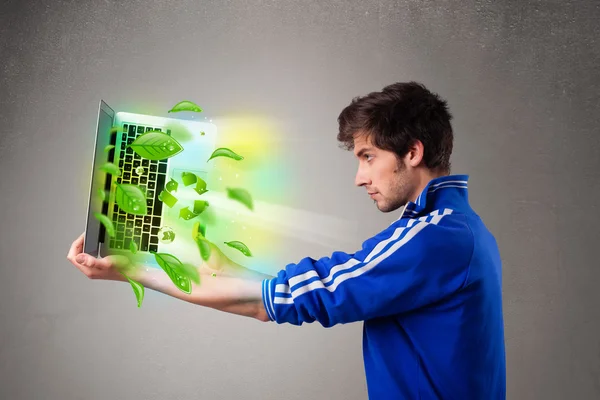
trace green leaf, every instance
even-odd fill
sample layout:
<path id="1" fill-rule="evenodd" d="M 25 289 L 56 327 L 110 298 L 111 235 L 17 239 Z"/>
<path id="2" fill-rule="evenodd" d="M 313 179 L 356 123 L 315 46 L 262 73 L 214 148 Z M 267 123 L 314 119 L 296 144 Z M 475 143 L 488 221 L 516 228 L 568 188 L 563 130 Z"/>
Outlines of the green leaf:
<path id="1" fill-rule="evenodd" d="M 114 164 L 109 162 L 104 164 L 99 169 L 114 176 L 120 176 L 121 172 L 119 168 Z"/>
<path id="2" fill-rule="evenodd" d="M 197 182 L 197 176 L 193 173 L 187 172 L 183 172 L 182 175 L 182 181 L 184 185 L 184 186 L 188 186 Z"/>
<path id="3" fill-rule="evenodd" d="M 127 184 L 117 184 L 115 199 L 120 209 L 128 213 L 136 215 L 147 215 L 147 207 L 144 193 L 137 185 Z"/>
<path id="4" fill-rule="evenodd" d="M 112 145 L 108 144 L 110 145 L 108 145 L 104 148 L 104 152 L 108 152 L 116 146 Z"/>
<path id="5" fill-rule="evenodd" d="M 247 246 L 243 243 L 239 241 L 232 241 L 230 242 L 223 242 L 228 246 L 240 251 L 241 252 L 245 255 L 249 257 L 253 257 L 250 251 Z"/>
<path id="6" fill-rule="evenodd" d="M 215 150 L 207 161 L 207 162 L 214 158 L 219 157 L 226 157 L 231 158 L 235 160 L 243 160 L 244 158 L 233 151 L 227 148 L 219 148 Z"/>
<path id="7" fill-rule="evenodd" d="M 136 242 L 132 240 L 130 243 L 130 250 L 132 254 L 136 254 L 138 250 L 138 247 Z"/>
<path id="8" fill-rule="evenodd" d="M 167 274 L 171 280 L 177 288 L 185 293 L 190 294 L 191 292 L 191 282 L 190 278 L 183 275 L 179 272 L 183 269 L 181 265 L 182 263 L 175 257 L 169 254 L 165 253 L 154 253 L 155 259 L 159 265 Z"/>
<path id="9" fill-rule="evenodd" d="M 200 132 L 201 136 L 204 136 L 206 134 L 204 133 L 206 132 L 202 131 Z"/>
<path id="10" fill-rule="evenodd" d="M 243 204 L 251 210 L 253 210 L 253 202 L 252 198 L 250 194 L 246 189 L 240 188 L 226 188 L 228 197 L 239 202 Z"/>
<path id="11" fill-rule="evenodd" d="M 204 261 L 208 261 L 210 257 L 211 251 L 211 246 L 209 242 L 205 239 L 201 237 L 198 236 L 195 240 L 196 242 L 202 258 Z"/>
<path id="12" fill-rule="evenodd" d="M 107 233 L 110 237 L 114 237 L 115 235 L 115 230 L 114 226 L 112 222 L 107 216 L 97 212 L 95 212 L 94 215 L 97 220 L 103 224 L 105 228 Z"/>
<path id="13" fill-rule="evenodd" d="M 210 204 L 206 201 L 200 200 L 195 200 L 194 202 L 194 206 L 193 213 L 197 215 L 201 214 L 209 205 Z"/>
<path id="14" fill-rule="evenodd" d="M 123 274 L 121 275 L 125 276 L 131 285 L 136 297 L 137 301 L 138 308 L 140 308 L 142 304 L 144 297 L 145 291 L 144 286 L 140 283 L 131 279 L 127 276 L 127 275 Z"/>
<path id="15" fill-rule="evenodd" d="M 120 128 L 121 127 L 115 126 L 113 126 L 110 131 L 110 135 L 112 135 L 119 132 Z"/>
<path id="16" fill-rule="evenodd" d="M 199 194 L 197 195 L 201 195 L 209 190 L 206 189 L 206 185 L 207 186 L 205 181 L 199 177 L 197 177 L 197 181 L 196 186 L 194 190 Z"/>
<path id="17" fill-rule="evenodd" d="M 182 101 L 178 103 L 172 108 L 172 109 L 168 111 L 168 113 L 175 112 L 187 111 L 198 112 L 202 112 L 202 109 L 194 103 L 190 101 Z"/>
<path id="18" fill-rule="evenodd" d="M 99 198 L 100 198 L 102 202 L 106 201 L 106 192 L 102 189 L 98 189 L 97 193 Z"/>
<path id="19" fill-rule="evenodd" d="M 193 227 L 192 230 L 192 237 L 194 241 L 199 237 L 202 238 L 205 238 L 206 226 L 204 223 L 200 222 L 196 222 Z"/>
<path id="20" fill-rule="evenodd" d="M 171 208 L 178 202 L 178 199 L 170 193 L 168 191 L 162 190 L 159 194 L 158 199 Z"/>
<path id="21" fill-rule="evenodd" d="M 167 191 L 172 192 L 176 192 L 178 188 L 178 182 L 171 178 L 171 179 L 166 185 L 166 187 Z"/>
<path id="22" fill-rule="evenodd" d="M 200 276 L 197 268 L 194 266 L 190 264 L 186 263 L 182 263 L 181 266 L 181 271 L 179 271 L 182 275 L 189 278 L 189 279 L 197 284 L 200 284 Z"/>
<path id="23" fill-rule="evenodd" d="M 152 160 L 161 160 L 169 158 L 180 153 L 183 149 L 179 142 L 167 134 L 159 131 L 150 131 L 139 136 L 127 147 L 131 147 L 140 157 Z"/>

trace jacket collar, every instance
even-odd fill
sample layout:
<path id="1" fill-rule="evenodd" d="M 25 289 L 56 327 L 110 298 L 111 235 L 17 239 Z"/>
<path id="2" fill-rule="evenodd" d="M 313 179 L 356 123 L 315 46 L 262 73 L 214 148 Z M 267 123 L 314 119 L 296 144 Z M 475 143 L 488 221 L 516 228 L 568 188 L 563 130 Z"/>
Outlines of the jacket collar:
<path id="1" fill-rule="evenodd" d="M 416 218 L 424 215 L 441 208 L 450 208 L 457 211 L 465 211 L 470 208 L 468 201 L 468 185 L 469 175 L 448 175 L 446 176 L 438 177 L 431 180 L 425 187 L 414 202 L 409 201 L 404 208 L 398 220 L 402 218 Z"/>

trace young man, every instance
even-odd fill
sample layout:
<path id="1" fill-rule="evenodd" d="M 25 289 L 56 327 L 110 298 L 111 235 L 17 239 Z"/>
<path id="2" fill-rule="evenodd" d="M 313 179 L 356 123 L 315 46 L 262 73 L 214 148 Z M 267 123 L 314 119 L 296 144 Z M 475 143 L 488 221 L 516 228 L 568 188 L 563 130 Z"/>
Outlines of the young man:
<path id="1" fill-rule="evenodd" d="M 397 220 L 378 234 L 364 242 L 361 249 L 351 254 L 339 251 L 317 260 L 308 257 L 288 265 L 274 277 L 259 274 L 231 261 L 213 245 L 212 257 L 199 270 L 204 276 L 213 268 L 224 268 L 223 274 L 210 279 L 206 278 L 187 295 L 176 288 L 161 270 L 137 269 L 129 275 L 148 288 L 197 304 L 266 321 L 299 325 L 317 321 L 325 327 L 364 320 L 363 349 L 369 399 L 505 399 L 505 356 L 501 288 L 501 260 L 495 239 L 469 204 L 466 175 L 449 175 L 453 135 L 447 103 L 417 82 L 391 84 L 381 91 L 355 98 L 340 114 L 338 140 L 359 159 L 355 185 L 364 187 L 381 212 L 392 212 L 404 206 Z M 82 252 L 83 235 L 73 243 L 67 258 L 89 278 L 126 281 L 120 273 L 113 258 L 96 259 Z"/>

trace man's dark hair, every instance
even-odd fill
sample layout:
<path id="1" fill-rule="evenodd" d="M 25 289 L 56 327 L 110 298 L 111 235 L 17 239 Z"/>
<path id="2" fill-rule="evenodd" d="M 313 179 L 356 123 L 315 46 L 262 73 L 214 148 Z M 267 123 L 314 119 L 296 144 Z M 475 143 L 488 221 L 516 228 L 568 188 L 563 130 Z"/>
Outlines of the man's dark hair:
<path id="1" fill-rule="evenodd" d="M 339 130 L 337 138 L 344 150 L 353 150 L 355 134 L 367 134 L 375 146 L 381 149 L 394 152 L 400 159 L 408 153 L 409 146 L 416 140 L 421 141 L 424 147 L 423 161 L 428 168 L 449 173 L 451 167 L 450 158 L 453 147 L 453 133 L 451 123 L 452 116 L 448 109 L 447 102 L 437 94 L 431 92 L 422 84 L 413 81 L 395 83 L 385 87 L 379 92 L 373 92 L 361 97 L 355 97 L 352 101 L 338 116 Z"/>

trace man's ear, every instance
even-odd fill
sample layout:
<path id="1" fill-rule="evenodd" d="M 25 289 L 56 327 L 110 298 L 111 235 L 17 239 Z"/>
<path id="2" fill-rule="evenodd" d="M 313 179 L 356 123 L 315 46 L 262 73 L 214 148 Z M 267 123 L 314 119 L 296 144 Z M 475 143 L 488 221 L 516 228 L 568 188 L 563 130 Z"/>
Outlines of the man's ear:
<path id="1" fill-rule="evenodd" d="M 416 168 L 420 164 L 423 159 L 424 155 L 424 146 L 420 140 L 414 140 L 409 149 L 406 159 L 408 163 L 411 167 Z"/>

